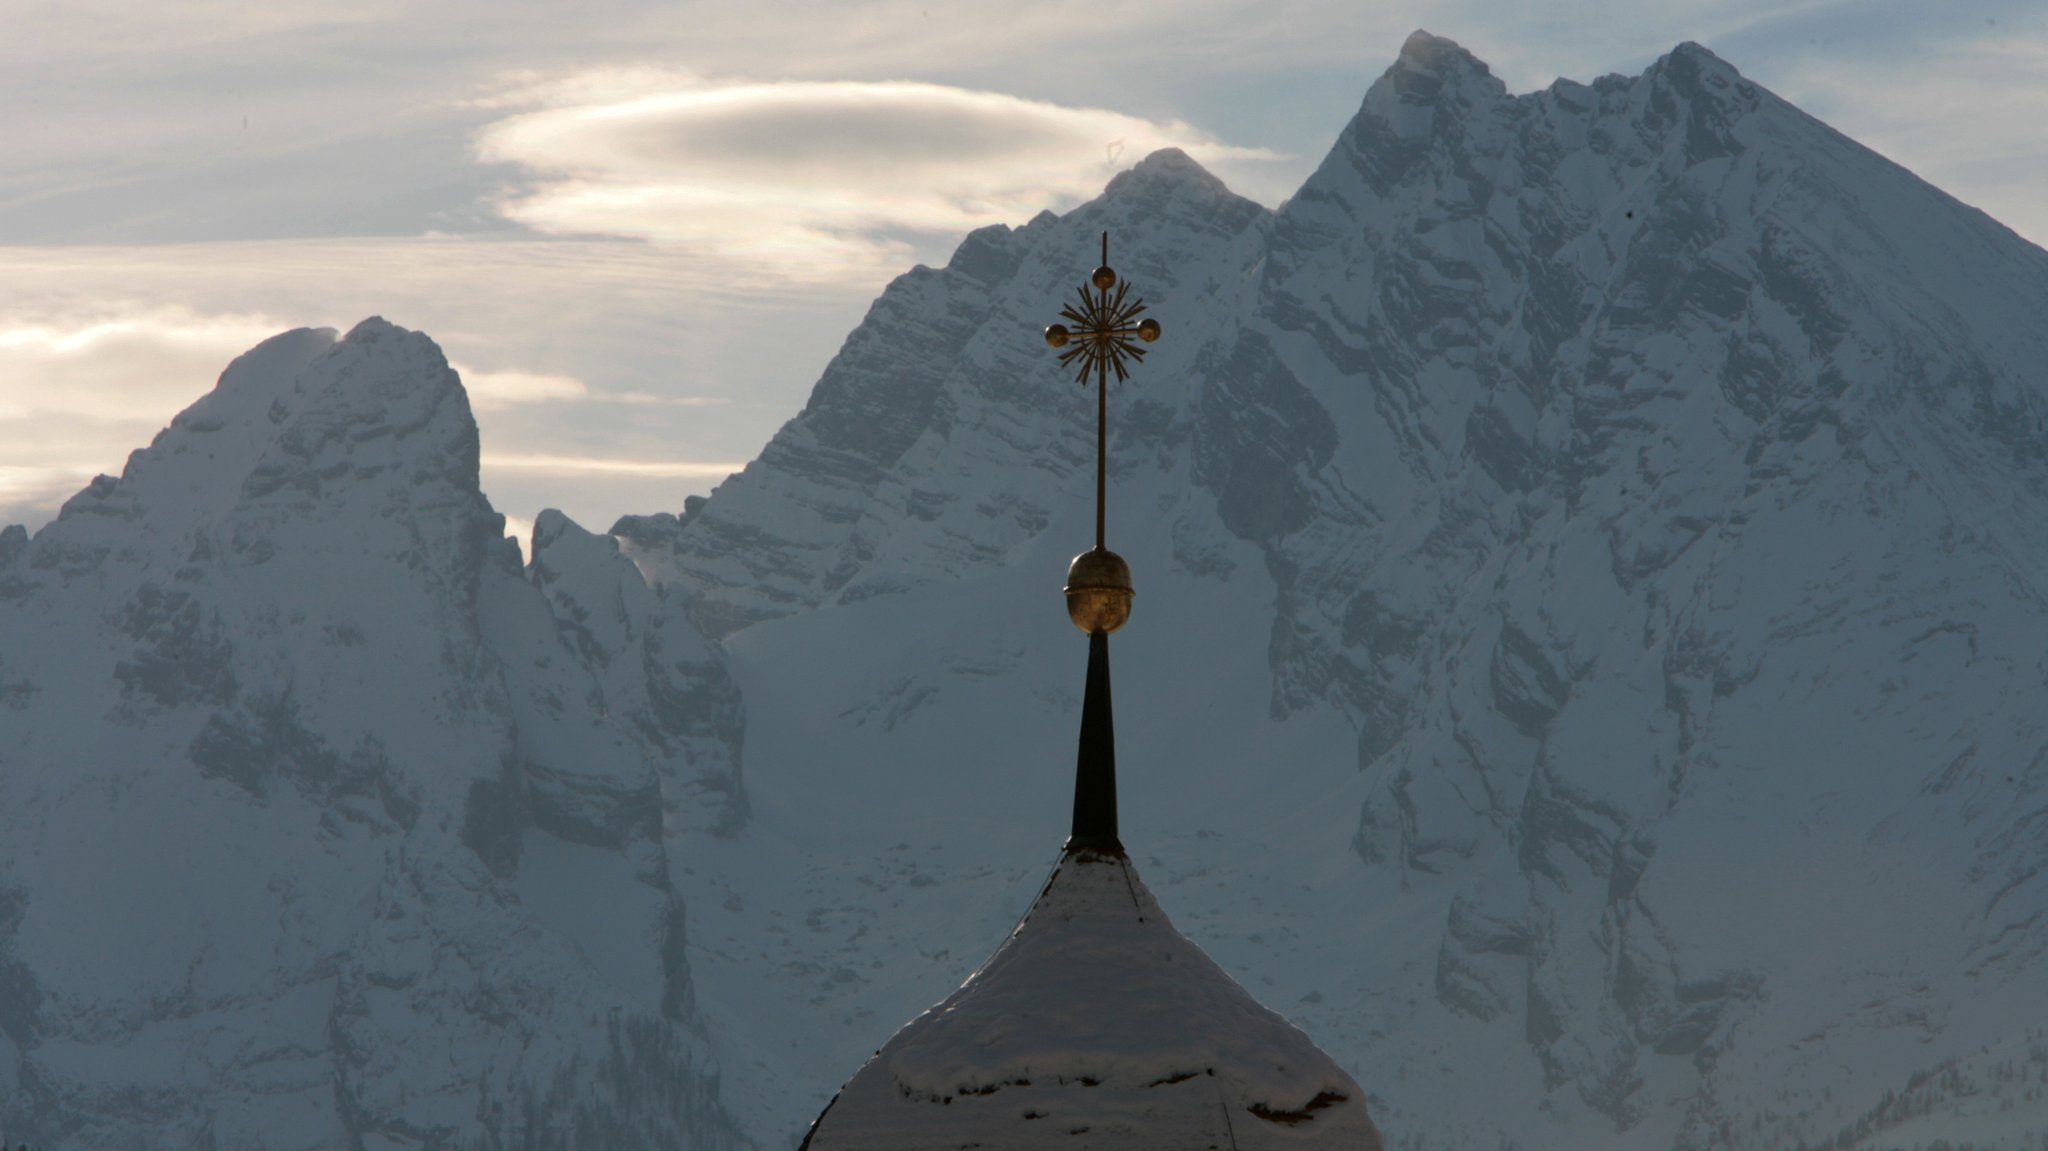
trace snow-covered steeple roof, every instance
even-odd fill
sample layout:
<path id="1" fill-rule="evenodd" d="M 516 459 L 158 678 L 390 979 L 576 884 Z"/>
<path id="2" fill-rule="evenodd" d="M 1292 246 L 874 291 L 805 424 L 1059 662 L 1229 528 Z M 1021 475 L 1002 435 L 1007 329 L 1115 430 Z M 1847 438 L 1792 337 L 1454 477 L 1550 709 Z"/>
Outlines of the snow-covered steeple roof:
<path id="1" fill-rule="evenodd" d="M 846 1085 L 813 1126 L 803 1151 L 1002 1151 L 1041 1147 L 1247 1151 L 1256 1148 L 1338 1148 L 1377 1151 L 1383 1146 L 1357 1084 L 1297 1028 L 1261 1004 L 1173 927 L 1124 854 L 1069 848 L 1027 915 L 991 959 L 952 995 L 905 1026 Z"/>
<path id="2" fill-rule="evenodd" d="M 1045 888 L 1001 948 L 952 995 L 905 1026 L 856 1073 L 813 1124 L 799 1151 L 1001 1151 L 1048 1147 L 1229 1151 L 1305 1147 L 1382 1151 L 1359 1086 L 1295 1026 L 1262 1005 L 1172 925 L 1132 866 L 1119 838 L 1108 638 L 1129 616 L 1132 591 L 1128 565 L 1103 545 L 1103 492 L 1107 466 L 1097 466 L 1097 547 L 1073 560 L 1065 589 L 1071 619 L 1090 636 L 1071 834 Z M 1128 286 L 1109 268 L 1106 232 L 1102 265 L 1092 275 L 1102 300 L 1124 301 Z M 1092 334 L 1056 325 L 1046 333 L 1054 349 Z M 1100 321 L 1102 313 L 1063 312 L 1077 323 Z M 1097 388 L 1106 388 L 1108 372 L 1097 366 Z M 1106 452 L 1107 439 L 1098 426 L 1098 452 Z"/>

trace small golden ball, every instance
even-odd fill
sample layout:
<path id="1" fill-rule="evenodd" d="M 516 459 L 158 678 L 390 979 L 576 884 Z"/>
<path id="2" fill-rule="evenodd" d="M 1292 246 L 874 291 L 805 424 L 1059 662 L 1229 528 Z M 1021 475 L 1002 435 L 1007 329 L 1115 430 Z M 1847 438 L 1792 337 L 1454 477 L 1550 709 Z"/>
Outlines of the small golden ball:
<path id="1" fill-rule="evenodd" d="M 1064 325 L 1055 323 L 1045 328 L 1044 337 L 1049 346 L 1056 349 L 1064 347 L 1069 341 L 1071 333 Z"/>
<path id="2" fill-rule="evenodd" d="M 1092 281 L 1096 289 L 1106 291 L 1114 287 L 1117 281 L 1117 274 L 1106 264 L 1096 268 L 1092 274 Z"/>
<path id="3" fill-rule="evenodd" d="M 1096 548 L 1081 554 L 1071 562 L 1064 591 L 1070 618 L 1079 629 L 1089 634 L 1114 632 L 1129 619 L 1134 593 L 1129 566 L 1121 557 L 1105 549 Z"/>
<path id="4" fill-rule="evenodd" d="M 1157 341 L 1160 337 L 1162 331 L 1161 326 L 1156 319 L 1147 318 L 1139 323 L 1137 331 L 1141 339 L 1149 343 Z"/>

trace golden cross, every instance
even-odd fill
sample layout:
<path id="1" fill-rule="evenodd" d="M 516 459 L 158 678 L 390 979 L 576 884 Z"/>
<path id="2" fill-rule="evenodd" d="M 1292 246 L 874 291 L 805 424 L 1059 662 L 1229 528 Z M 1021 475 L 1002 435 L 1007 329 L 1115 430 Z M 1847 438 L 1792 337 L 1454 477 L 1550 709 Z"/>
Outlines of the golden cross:
<path id="1" fill-rule="evenodd" d="M 1045 341 L 1055 349 L 1064 349 L 1058 358 L 1062 365 L 1079 364 L 1075 382 L 1085 385 L 1092 372 L 1098 386 L 1098 432 L 1096 549 L 1104 550 L 1106 501 L 1106 379 L 1113 370 L 1120 383 L 1128 379 L 1127 357 L 1132 364 L 1141 361 L 1148 350 L 1133 341 L 1133 337 L 1148 343 L 1158 340 L 1162 330 L 1156 319 L 1149 318 L 1133 323 L 1146 309 L 1141 299 L 1128 298 L 1130 285 L 1108 266 L 1108 232 L 1102 233 L 1102 264 L 1090 275 L 1094 292 L 1085 284 L 1079 288 L 1080 306 L 1066 305 L 1059 315 L 1076 325 L 1074 329 L 1057 322 L 1045 328 Z"/>

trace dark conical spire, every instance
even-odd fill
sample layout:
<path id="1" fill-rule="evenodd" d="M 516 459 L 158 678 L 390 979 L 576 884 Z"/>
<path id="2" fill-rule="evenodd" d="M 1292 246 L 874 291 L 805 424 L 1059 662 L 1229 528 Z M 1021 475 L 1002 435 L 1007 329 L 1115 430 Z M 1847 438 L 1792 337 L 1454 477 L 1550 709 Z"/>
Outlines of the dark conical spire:
<path id="1" fill-rule="evenodd" d="M 1124 851 L 1118 832 L 1115 750 L 1107 633 L 1098 631 L 1089 636 L 1089 655 L 1078 751 L 1072 825 L 1067 851 L 1084 850 L 1122 855 Z"/>

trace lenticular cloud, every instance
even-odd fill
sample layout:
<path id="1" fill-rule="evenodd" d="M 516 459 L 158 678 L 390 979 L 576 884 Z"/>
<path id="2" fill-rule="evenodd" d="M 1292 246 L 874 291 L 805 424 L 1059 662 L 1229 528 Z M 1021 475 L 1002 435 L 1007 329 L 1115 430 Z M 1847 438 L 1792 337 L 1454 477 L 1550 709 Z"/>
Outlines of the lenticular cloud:
<path id="1" fill-rule="evenodd" d="M 827 276 L 901 265 L 907 233 L 955 232 L 995 222 L 1025 220 L 1047 205 L 1077 203 L 1131 158 L 1171 145 L 1212 161 L 1271 159 L 1270 152 L 1226 146 L 1181 122 L 1160 123 L 1100 109 L 1070 107 L 930 83 L 761 83 L 653 92 L 556 106 L 511 117 L 486 128 L 477 145 L 483 159 L 525 167 L 532 183 L 499 203 L 506 216 L 542 231 L 635 236 L 737 257 L 770 259 L 802 274 Z"/>

